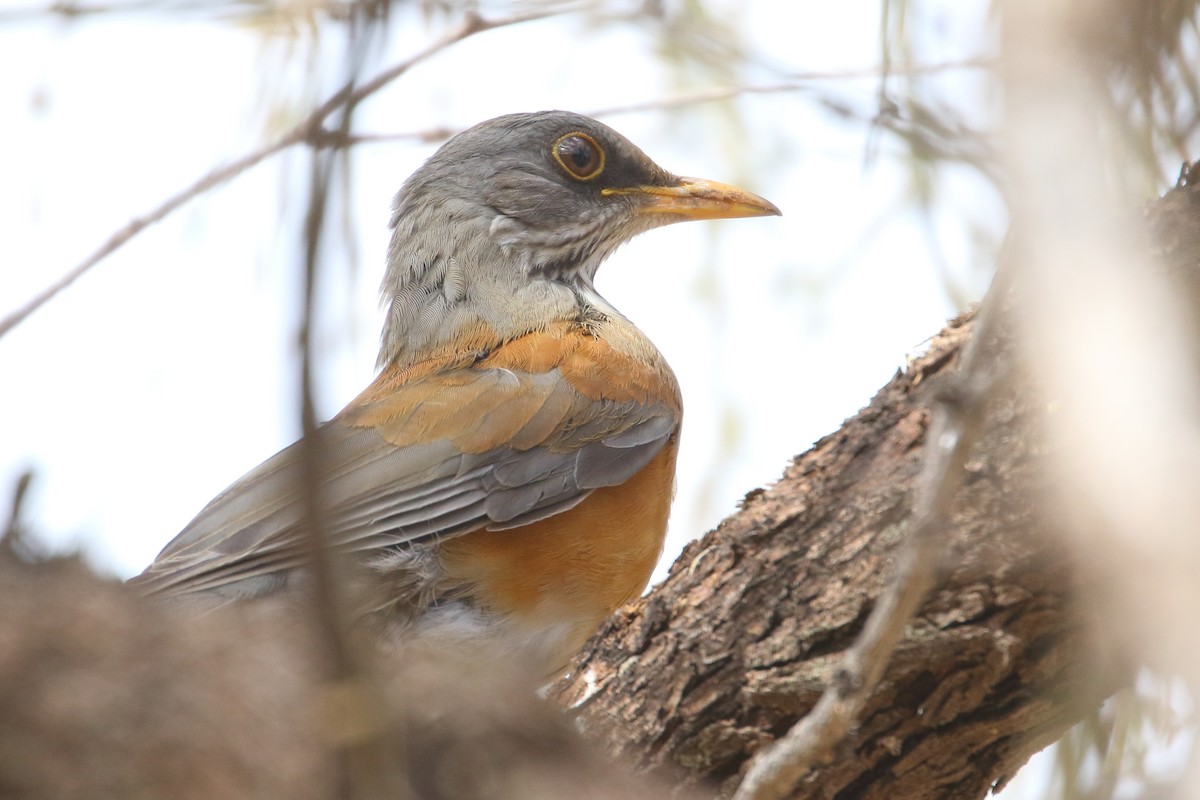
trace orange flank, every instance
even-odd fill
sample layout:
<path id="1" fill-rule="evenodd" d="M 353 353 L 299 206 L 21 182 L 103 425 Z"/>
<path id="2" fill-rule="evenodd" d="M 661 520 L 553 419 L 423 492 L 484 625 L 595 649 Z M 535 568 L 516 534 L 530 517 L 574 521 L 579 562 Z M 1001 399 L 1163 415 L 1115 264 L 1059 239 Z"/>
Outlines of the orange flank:
<path id="1" fill-rule="evenodd" d="M 569 620 L 572 631 L 564 645 L 565 658 L 579 648 L 608 615 L 644 590 L 661 552 L 673 490 L 677 442 L 676 435 L 652 461 L 625 484 L 598 489 L 573 509 L 517 529 L 496 531 L 483 530 L 445 541 L 440 552 L 448 580 L 473 587 L 472 594 L 485 609 L 533 627 Z"/>

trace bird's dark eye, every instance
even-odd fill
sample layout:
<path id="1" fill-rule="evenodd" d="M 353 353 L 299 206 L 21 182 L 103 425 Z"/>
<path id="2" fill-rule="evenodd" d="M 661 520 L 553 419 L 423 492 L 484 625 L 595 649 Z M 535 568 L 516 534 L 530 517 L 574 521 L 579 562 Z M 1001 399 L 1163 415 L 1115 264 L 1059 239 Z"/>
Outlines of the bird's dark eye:
<path id="1" fill-rule="evenodd" d="M 572 132 L 561 137 L 555 142 L 552 153 L 555 159 L 573 178 L 583 181 L 594 179 L 603 171 L 605 160 L 603 150 L 591 136 L 581 132 Z"/>

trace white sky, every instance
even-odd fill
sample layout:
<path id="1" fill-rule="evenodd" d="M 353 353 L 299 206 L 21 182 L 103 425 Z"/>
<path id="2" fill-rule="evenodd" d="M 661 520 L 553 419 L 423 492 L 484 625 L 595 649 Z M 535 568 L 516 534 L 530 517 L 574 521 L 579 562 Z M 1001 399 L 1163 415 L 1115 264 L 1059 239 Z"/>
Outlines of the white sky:
<path id="1" fill-rule="evenodd" d="M 746 491 L 776 479 L 789 459 L 856 411 L 955 310 L 929 255 L 927 230 L 905 206 L 906 168 L 889 139 L 868 168 L 865 125 L 834 120 L 803 93 L 749 96 L 730 106 L 706 105 L 679 114 L 627 114 L 606 118 L 669 170 L 741 184 L 778 204 L 783 218 L 685 224 L 650 233 L 621 250 L 600 270 L 599 289 L 657 343 L 680 376 L 687 408 L 678 495 L 665 564 L 684 542 L 716 524 Z M 295 219 L 303 207 L 303 152 L 274 158 L 139 236 L 0 342 L 0 511 L 7 507 L 12 482 L 23 467 L 37 470 L 27 512 L 44 538 L 58 546 L 81 546 L 96 565 L 125 577 L 138 572 L 210 497 L 297 436 L 295 338 L 298 260 Z M 0 28 L 0 138 L 0 314 L 7 313 L 90 253 L 115 231 L 212 167 L 255 147 L 263 138 L 263 86 L 284 87 L 294 99 L 305 73 L 299 66 L 280 71 L 283 43 L 265 44 L 261 31 L 221 22 L 118 15 L 77 25 L 30 23 Z M 711 85 L 702 75 L 665 71 L 643 29 L 589 26 L 571 17 L 482 34 L 423 64 L 363 106 L 357 125 L 372 133 L 469 124 L 501 113 L 557 107 L 583 111 L 656 98 Z M 353 238 L 357 264 L 339 255 L 322 285 L 317 398 L 322 417 L 331 416 L 371 380 L 380 318 L 376 302 L 391 195 L 435 146 L 398 143 L 365 146 L 354 153 Z M 727 19 L 766 61 L 795 72 L 865 67 L 878 62 L 877 0 L 842 3 L 726 2 Z M 1003 229 L 1002 208 L 981 182 L 964 173 L 951 179 L 955 206 L 936 213 L 935 231 L 952 273 L 978 297 L 991 265 L 975 263 L 963 212 L 995 233 Z M 925 45 L 929 61 L 974 55 L 983 9 L 947 2 Z M 392 63 L 431 39 L 431 27 L 411 14 L 400 13 L 382 64 Z M 874 80 L 814 84 L 868 114 L 876 107 Z M 979 95 L 978 76 L 958 73 L 938 79 L 954 101 Z M 775 82 L 774 75 L 751 71 L 746 83 Z"/>

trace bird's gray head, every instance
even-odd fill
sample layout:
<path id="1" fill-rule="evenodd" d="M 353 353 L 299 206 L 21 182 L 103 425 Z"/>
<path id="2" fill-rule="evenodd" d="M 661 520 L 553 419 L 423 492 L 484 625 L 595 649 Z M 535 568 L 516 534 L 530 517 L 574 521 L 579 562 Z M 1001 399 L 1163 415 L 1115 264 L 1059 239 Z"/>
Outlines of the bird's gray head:
<path id="1" fill-rule="evenodd" d="M 388 308 L 379 363 L 384 366 L 402 353 L 414 354 L 471 329 L 487 328 L 504 338 L 527 331 L 560 315 L 574 315 L 582 291 L 592 293 L 591 284 L 599 264 L 621 244 L 641 232 L 675 221 L 778 214 L 776 207 L 761 198 L 722 184 L 674 176 L 651 161 L 640 149 L 608 126 L 576 113 L 551 111 L 506 115 L 479 124 L 453 137 L 406 181 L 396 197 L 391 224 L 393 231 L 382 292 Z"/>

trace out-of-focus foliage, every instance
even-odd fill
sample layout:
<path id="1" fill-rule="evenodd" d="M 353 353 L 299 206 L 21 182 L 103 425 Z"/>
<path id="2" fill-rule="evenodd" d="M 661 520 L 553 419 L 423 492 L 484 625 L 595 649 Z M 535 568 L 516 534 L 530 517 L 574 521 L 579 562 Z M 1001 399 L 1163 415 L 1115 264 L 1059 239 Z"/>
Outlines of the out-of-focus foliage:
<path id="1" fill-rule="evenodd" d="M 208 19 L 218 19 L 247 24 L 284 29 L 288 28 L 313 27 L 324 21 L 347 20 L 364 13 L 377 14 L 385 4 L 372 0 L 352 0 L 348 2 L 335 2 L 331 0 L 94 0 L 60 0 L 43 4 L 31 0 L 0 11 L 0 23 L 11 22 L 48 17 L 57 17 L 67 21 L 83 21 L 91 17 L 159 14 L 177 17 L 191 15 Z"/>
<path id="2" fill-rule="evenodd" d="M 1139 156 L 1143 191 L 1163 191 L 1173 181 L 1180 161 L 1194 158 L 1200 138 L 1200 32 L 1197 19 L 1198 3 L 1194 0 L 1078 0 L 1079 36 L 1088 43 L 1107 81 L 1109 109 L 1097 109 L 1097 117 L 1114 126 L 1113 135 Z M 907 82 L 900 92 L 884 81 L 881 90 L 880 122 L 899 134 L 908 145 L 915 164 L 929 167 L 939 163 L 963 161 L 994 177 L 985 136 L 962 121 L 958 111 L 931 98 L 919 83 Z M 921 37 L 938 15 L 939 0 L 881 0 L 881 51 L 883 64 L 916 62 L 922 59 Z M 993 26 L 1003 25 L 1004 0 L 992 0 L 990 19 Z"/>
<path id="3" fill-rule="evenodd" d="M 1180 161 L 1194 159 L 1200 139 L 1200 33 L 1197 23 L 1198 3 L 1193 0 L 1102 0 L 1103 13 L 1088 15 L 1096 23 L 1080 31 L 1093 45 L 1097 60 L 1107 68 L 1111 92 L 1110 118 L 1124 125 L 1117 131 L 1140 157 L 1145 179 L 1159 190 L 1173 181 Z"/>
<path id="4" fill-rule="evenodd" d="M 1078 724 L 1055 747 L 1055 773 L 1046 796 L 1066 800 L 1128 796 L 1148 797 L 1171 796 L 1172 788 L 1181 777 L 1194 742 L 1196 721 L 1192 699 L 1179 682 L 1161 680 L 1146 672 L 1134 687 L 1124 690 L 1112 698 L 1090 718 Z"/>

